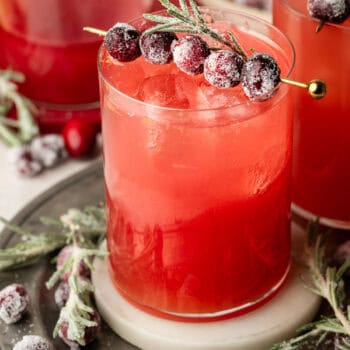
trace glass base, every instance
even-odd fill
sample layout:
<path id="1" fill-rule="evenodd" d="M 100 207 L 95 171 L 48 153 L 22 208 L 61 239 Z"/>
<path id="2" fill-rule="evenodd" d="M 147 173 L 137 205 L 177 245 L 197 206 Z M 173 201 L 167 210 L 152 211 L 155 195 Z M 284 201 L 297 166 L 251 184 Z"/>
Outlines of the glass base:
<path id="1" fill-rule="evenodd" d="M 268 302 L 276 295 L 283 285 L 290 270 L 290 264 L 289 264 L 283 276 L 271 289 L 258 298 L 239 306 L 215 312 L 207 313 L 177 313 L 166 310 L 156 309 L 140 303 L 136 301 L 119 288 L 119 287 L 114 281 L 112 282 L 114 286 L 123 298 L 139 309 L 149 314 L 163 318 L 177 321 L 194 322 L 205 322 L 216 321 L 236 317 L 254 310 Z M 107 267 L 110 271 L 110 266 Z"/>
<path id="2" fill-rule="evenodd" d="M 293 203 L 292 206 L 292 211 L 299 216 L 305 219 L 314 221 L 318 218 L 320 223 L 323 225 L 334 228 L 341 229 L 350 229 L 350 221 L 346 221 L 331 219 L 332 218 L 319 217 L 316 215 L 304 209 Z"/>
<path id="3" fill-rule="evenodd" d="M 86 104 L 72 105 L 52 105 L 34 101 L 37 111 L 35 117 L 38 123 L 41 134 L 56 133 L 60 133 L 66 123 L 67 122 L 72 119 L 81 119 L 89 121 L 95 123 L 99 131 L 101 127 L 101 120 L 100 113 L 99 102 L 95 102 Z"/>

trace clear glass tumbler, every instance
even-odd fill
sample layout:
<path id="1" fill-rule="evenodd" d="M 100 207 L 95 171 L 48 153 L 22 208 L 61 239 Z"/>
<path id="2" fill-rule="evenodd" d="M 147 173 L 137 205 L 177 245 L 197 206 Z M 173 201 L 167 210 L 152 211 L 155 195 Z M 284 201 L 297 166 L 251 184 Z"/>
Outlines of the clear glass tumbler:
<path id="1" fill-rule="evenodd" d="M 306 1 L 296 0 L 274 0 L 273 22 L 281 30 L 287 34 L 293 43 L 296 53 L 296 63 L 294 73 L 296 80 L 307 81 L 316 77 L 325 81 L 327 85 L 327 94 L 323 99 L 317 100 L 311 99 L 303 89 L 295 89 L 295 117 L 292 198 L 296 212 L 308 218 L 316 216 L 320 217 L 322 222 L 328 225 L 336 227 L 350 228 L 350 165 L 349 161 L 350 147 L 349 127 L 350 95 L 348 84 L 350 73 L 350 18 L 340 25 L 326 23 L 319 33 L 315 33 L 318 22 L 308 14 Z"/>
<path id="2" fill-rule="evenodd" d="M 286 276 L 290 263 L 290 179 L 292 136 L 292 103 L 289 86 L 282 85 L 274 97 L 263 102 L 249 102 L 243 93 L 240 86 L 225 90 L 210 86 L 201 76 L 186 76 L 173 63 L 166 65 L 153 65 L 140 58 L 133 62 L 123 63 L 114 61 L 102 46 L 99 56 L 99 64 L 105 183 L 108 221 L 108 240 L 110 275 L 116 287 L 129 301 L 146 310 L 167 317 L 182 317 L 190 319 L 217 317 L 245 312 L 267 300 L 278 290 Z M 284 76 L 289 75 L 294 63 L 294 51 L 288 39 L 278 30 L 265 21 L 235 11 L 201 8 L 212 19 L 217 30 L 233 30 L 246 49 L 253 48 L 269 52 L 277 58 Z M 146 21 L 141 19 L 131 22 L 134 26 L 145 29 Z"/>

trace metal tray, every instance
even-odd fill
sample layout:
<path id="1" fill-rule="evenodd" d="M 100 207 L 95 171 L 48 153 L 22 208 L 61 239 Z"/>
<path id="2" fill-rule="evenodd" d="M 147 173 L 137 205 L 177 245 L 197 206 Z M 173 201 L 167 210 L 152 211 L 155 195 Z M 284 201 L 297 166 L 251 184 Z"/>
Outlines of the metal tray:
<path id="1" fill-rule="evenodd" d="M 28 334 L 42 335 L 47 338 L 52 339 L 52 333 L 59 314 L 59 310 L 54 301 L 53 295 L 54 291 L 48 291 L 44 285 L 54 270 L 49 257 L 42 260 L 36 265 L 9 272 L 0 272 L 0 289 L 11 283 L 17 282 L 24 284 L 30 296 L 31 300 L 29 311 L 24 319 L 14 325 L 7 325 L 0 321 L 0 350 L 11 350 L 14 344 Z M 99 162 L 61 182 L 31 202 L 15 216 L 13 222 L 35 232 L 39 232 L 45 229 L 38 218 L 45 216 L 57 218 L 69 208 L 75 207 L 82 208 L 87 205 L 96 205 L 104 200 L 104 193 L 102 164 Z M 84 348 L 88 350 L 116 349 L 121 350 L 133 350 L 137 348 L 128 343 L 112 332 L 107 325 L 103 323 L 101 333 L 96 341 Z M 0 235 L 0 247 L 2 248 L 13 245 L 19 237 L 10 233 L 6 228 Z M 69 348 L 57 337 L 53 342 L 55 349 L 60 350 Z"/>

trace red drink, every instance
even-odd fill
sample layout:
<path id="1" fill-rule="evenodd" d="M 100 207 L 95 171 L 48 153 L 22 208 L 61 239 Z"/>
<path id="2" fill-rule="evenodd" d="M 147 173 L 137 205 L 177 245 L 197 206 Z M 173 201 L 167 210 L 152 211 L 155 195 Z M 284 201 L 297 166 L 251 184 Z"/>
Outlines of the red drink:
<path id="1" fill-rule="evenodd" d="M 173 63 L 164 66 L 146 63 L 142 57 L 127 64 L 112 60 L 103 48 L 100 54 L 102 128 L 104 145 L 106 195 L 108 214 L 108 244 L 110 255 L 110 273 L 115 284 L 120 291 L 138 305 L 166 314 L 188 317 L 206 317 L 223 315 L 251 308 L 272 294 L 280 286 L 288 271 L 290 242 L 289 231 L 289 178 L 291 151 L 291 109 L 288 86 L 281 86 L 277 94 L 271 100 L 256 103 L 248 102 L 240 87 L 224 90 L 213 87 L 204 81 L 203 76 L 189 76 L 179 71 Z M 291 68 L 293 59 L 292 49 L 285 37 L 268 24 L 257 19 L 230 11 L 211 10 L 214 18 L 220 17 L 226 24 L 214 24 L 218 28 L 232 29 L 247 50 L 252 47 L 259 51 L 268 52 L 277 58 L 285 76 Z M 254 31 L 266 32 L 268 27 L 271 40 Z M 231 27 L 229 21 L 244 31 Z"/>
<path id="2" fill-rule="evenodd" d="M 0 68 L 11 67 L 25 74 L 26 82 L 20 86 L 22 93 L 36 102 L 40 112 L 38 116 L 41 128 L 47 131 L 56 131 L 65 121 L 73 116 L 78 117 L 91 118 L 96 121 L 100 120 L 98 105 L 99 98 L 96 59 L 98 49 L 102 39 L 97 36 L 84 32 L 82 28 L 86 26 L 94 26 L 100 28 L 107 28 L 116 22 L 139 16 L 145 9 L 140 6 L 140 0 L 121 0 L 117 5 L 115 0 L 72 0 L 68 1 L 54 0 L 8 0 L 0 2 L 0 40 L 2 49 L 0 57 Z"/>
<path id="3" fill-rule="evenodd" d="M 326 82 L 328 91 L 326 96 L 321 100 L 312 100 L 303 89 L 295 89 L 296 96 L 293 173 L 293 185 L 292 198 L 294 203 L 302 210 L 303 215 L 313 214 L 329 220 L 325 223 L 335 226 L 350 226 L 350 204 L 348 200 L 350 196 L 350 172 L 349 155 L 350 149 L 349 126 L 350 96 L 348 86 L 348 82 L 350 75 L 350 51 L 348 45 L 350 41 L 350 18 L 341 25 L 325 24 L 319 33 L 314 33 L 318 22 L 307 13 L 306 0 L 276 0 L 274 4 L 274 23 L 289 36 L 295 46 L 296 54 L 296 67 L 294 76 L 296 80 L 307 81 L 313 78 L 320 78 Z M 335 220 L 348 221 L 341 223 Z"/>

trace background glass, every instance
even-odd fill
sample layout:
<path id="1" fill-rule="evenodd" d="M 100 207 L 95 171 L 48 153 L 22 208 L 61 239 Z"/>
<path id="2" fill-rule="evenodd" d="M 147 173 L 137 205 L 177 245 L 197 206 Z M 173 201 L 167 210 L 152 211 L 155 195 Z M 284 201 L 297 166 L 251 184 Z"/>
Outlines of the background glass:
<path id="1" fill-rule="evenodd" d="M 144 11 L 149 11 L 158 6 L 158 1 L 146 0 L 71 0 L 67 1 L 57 0 L 7 0 L 0 2 L 0 41 L 1 45 L 0 68 L 4 69 L 10 67 L 25 74 L 26 78 L 25 83 L 20 85 L 20 89 L 23 94 L 35 101 L 39 111 L 38 119 L 42 131 L 58 131 L 65 121 L 73 117 L 83 117 L 99 122 L 100 118 L 97 70 L 96 65 L 96 57 L 102 38 L 82 30 L 83 26 L 92 26 L 103 29 L 107 29 L 118 21 L 125 21 L 131 18 L 140 16 Z"/>
<path id="2" fill-rule="evenodd" d="M 298 213 L 308 217 L 312 214 L 322 217 L 324 223 L 333 226 L 350 227 L 350 164 L 349 160 L 350 148 L 350 139 L 349 135 L 350 121 L 349 117 L 350 107 L 350 91 L 348 87 L 350 74 L 350 18 L 341 25 L 325 24 L 319 33 L 315 32 L 318 22 L 307 14 L 306 1 L 296 0 L 274 0 L 273 19 L 274 24 L 289 36 L 296 50 L 296 64 L 294 72 L 294 79 L 302 81 L 308 81 L 314 78 L 320 78 L 326 82 L 328 91 L 326 96 L 320 100 L 311 99 L 304 89 L 295 89 L 295 116 L 292 200 Z"/>

